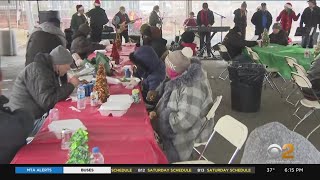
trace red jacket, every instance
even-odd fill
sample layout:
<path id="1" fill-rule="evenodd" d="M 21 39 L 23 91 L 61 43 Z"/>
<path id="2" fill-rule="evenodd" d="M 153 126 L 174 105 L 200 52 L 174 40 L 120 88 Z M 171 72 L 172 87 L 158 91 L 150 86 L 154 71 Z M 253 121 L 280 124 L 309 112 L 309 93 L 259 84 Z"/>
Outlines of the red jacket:
<path id="1" fill-rule="evenodd" d="M 286 10 L 283 10 L 277 18 L 276 21 L 280 21 L 281 19 L 281 25 L 283 30 L 285 31 L 289 31 L 291 28 L 292 24 L 292 20 L 297 21 L 300 15 L 300 14 L 297 16 L 294 11 L 291 11 L 290 15 Z"/>
<path id="2" fill-rule="evenodd" d="M 197 26 L 197 24 L 196 19 L 192 18 L 189 18 L 184 21 L 184 26 Z"/>
<path id="3" fill-rule="evenodd" d="M 196 50 L 197 46 L 195 43 L 187 43 L 183 42 L 182 41 L 181 46 L 186 47 L 188 47 L 192 49 L 193 51 L 193 56 L 197 55 L 196 54 Z"/>

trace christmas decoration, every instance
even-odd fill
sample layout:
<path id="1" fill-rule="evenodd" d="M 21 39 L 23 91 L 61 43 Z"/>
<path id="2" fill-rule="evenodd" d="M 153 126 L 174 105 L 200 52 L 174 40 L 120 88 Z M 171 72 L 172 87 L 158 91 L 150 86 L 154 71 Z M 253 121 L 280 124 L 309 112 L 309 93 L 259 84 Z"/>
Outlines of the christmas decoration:
<path id="1" fill-rule="evenodd" d="M 269 46 L 270 42 L 269 33 L 268 35 L 268 30 L 266 29 L 264 29 L 264 32 L 262 34 L 262 42 L 261 43 L 262 47 L 266 47 Z"/>
<path id="2" fill-rule="evenodd" d="M 105 68 L 103 64 L 99 64 L 99 66 L 96 77 L 96 81 L 95 85 L 93 89 L 94 92 L 95 90 L 98 94 L 98 98 L 101 103 L 107 102 L 106 101 L 110 94 L 109 93 L 109 88 L 107 82 Z"/>
<path id="3" fill-rule="evenodd" d="M 114 60 L 116 65 L 117 63 L 117 66 L 120 62 L 119 63 L 120 57 L 120 56 L 118 52 L 118 49 L 116 43 L 114 43 L 112 49 L 111 55 L 109 55 L 113 58 L 113 62 Z"/>
<path id="4" fill-rule="evenodd" d="M 88 132 L 82 129 L 78 129 L 72 136 L 70 140 L 70 147 L 69 158 L 67 162 L 65 163 L 70 164 L 90 164 L 90 153 L 88 145 Z"/>
<path id="5" fill-rule="evenodd" d="M 117 33 L 116 36 L 115 43 L 117 47 L 117 49 L 121 51 L 122 50 L 122 46 L 121 37 L 119 33 Z"/>

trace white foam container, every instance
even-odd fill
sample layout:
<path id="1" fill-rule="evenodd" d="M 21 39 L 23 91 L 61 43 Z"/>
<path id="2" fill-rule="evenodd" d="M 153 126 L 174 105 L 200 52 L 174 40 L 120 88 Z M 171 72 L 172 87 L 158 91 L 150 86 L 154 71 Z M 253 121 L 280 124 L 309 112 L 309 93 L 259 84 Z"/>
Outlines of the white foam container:
<path id="1" fill-rule="evenodd" d="M 79 119 L 69 119 L 65 120 L 60 120 L 51 122 L 48 126 L 50 132 L 54 132 L 54 133 L 58 139 L 61 139 L 61 133 L 64 128 L 69 129 L 73 132 L 74 132 L 81 128 L 85 130 L 87 129 Z"/>
<path id="2" fill-rule="evenodd" d="M 133 102 L 132 97 L 128 94 L 119 94 L 115 95 L 110 95 L 108 99 L 109 102 L 116 102 L 125 103 L 132 104 Z"/>
<path id="3" fill-rule="evenodd" d="M 114 102 L 108 100 L 108 101 L 100 106 L 99 111 L 102 116 L 109 116 L 111 114 L 115 117 L 120 117 L 124 115 L 130 107 L 132 103 L 133 102 L 127 103 L 129 102 L 112 101 Z"/>

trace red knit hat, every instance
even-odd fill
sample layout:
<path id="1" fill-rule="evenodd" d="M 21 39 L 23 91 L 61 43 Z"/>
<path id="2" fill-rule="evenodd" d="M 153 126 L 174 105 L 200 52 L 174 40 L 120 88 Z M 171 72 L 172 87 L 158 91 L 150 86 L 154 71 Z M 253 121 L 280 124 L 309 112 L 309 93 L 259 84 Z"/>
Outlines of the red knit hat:
<path id="1" fill-rule="evenodd" d="M 100 0 L 95 0 L 94 6 L 95 5 L 96 6 L 100 6 L 101 5 Z"/>
<path id="2" fill-rule="evenodd" d="M 285 4 L 285 8 L 286 7 L 290 9 L 292 9 L 292 4 L 288 2 L 288 3 Z"/>

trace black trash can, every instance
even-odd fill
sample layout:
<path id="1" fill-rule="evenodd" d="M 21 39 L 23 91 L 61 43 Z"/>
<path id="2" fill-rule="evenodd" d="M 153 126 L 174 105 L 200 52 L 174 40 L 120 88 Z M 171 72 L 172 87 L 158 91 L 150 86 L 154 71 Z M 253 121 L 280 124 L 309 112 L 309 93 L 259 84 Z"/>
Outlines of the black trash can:
<path id="1" fill-rule="evenodd" d="M 266 71 L 263 65 L 259 64 L 243 63 L 233 63 L 228 68 L 229 74 L 229 78 L 231 81 L 231 101 L 232 109 L 236 111 L 249 113 L 254 112 L 258 112 L 260 108 L 261 100 L 261 95 L 263 83 Z"/>

